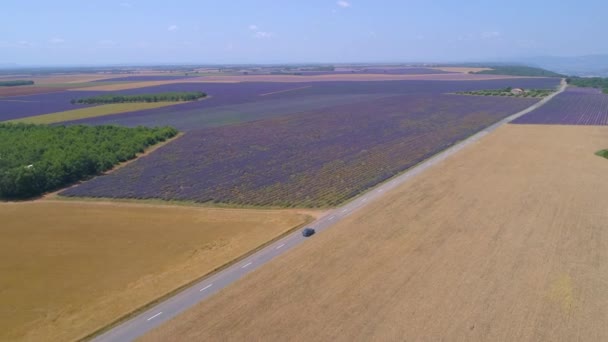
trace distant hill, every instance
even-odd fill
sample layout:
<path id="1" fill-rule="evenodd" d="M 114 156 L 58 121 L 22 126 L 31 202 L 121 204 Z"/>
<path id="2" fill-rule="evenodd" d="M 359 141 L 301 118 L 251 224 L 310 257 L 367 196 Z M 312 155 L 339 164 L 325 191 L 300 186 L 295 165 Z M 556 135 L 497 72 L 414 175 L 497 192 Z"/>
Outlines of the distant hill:
<path id="1" fill-rule="evenodd" d="M 568 57 L 563 57 L 545 56 L 529 58 L 524 61 L 526 64 L 548 69 L 562 74 L 589 77 L 593 76 L 598 77 L 608 77 L 608 55 L 586 55 L 588 56 Z"/>
<path id="2" fill-rule="evenodd" d="M 475 72 L 473 73 L 478 74 L 495 74 L 502 75 L 521 76 L 544 77 L 564 77 L 564 75 L 551 71 L 536 67 L 525 66 L 521 65 L 488 65 L 487 67 L 491 68 L 491 70 L 486 70 Z"/>

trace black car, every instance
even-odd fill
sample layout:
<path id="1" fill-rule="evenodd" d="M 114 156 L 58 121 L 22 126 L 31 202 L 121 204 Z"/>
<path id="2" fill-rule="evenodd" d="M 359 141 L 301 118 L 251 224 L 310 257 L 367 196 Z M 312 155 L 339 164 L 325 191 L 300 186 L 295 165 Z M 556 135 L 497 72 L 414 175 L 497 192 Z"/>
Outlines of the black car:
<path id="1" fill-rule="evenodd" d="M 315 234 L 315 230 L 312 228 L 306 228 L 302 231 L 302 235 L 305 237 L 309 237 Z"/>

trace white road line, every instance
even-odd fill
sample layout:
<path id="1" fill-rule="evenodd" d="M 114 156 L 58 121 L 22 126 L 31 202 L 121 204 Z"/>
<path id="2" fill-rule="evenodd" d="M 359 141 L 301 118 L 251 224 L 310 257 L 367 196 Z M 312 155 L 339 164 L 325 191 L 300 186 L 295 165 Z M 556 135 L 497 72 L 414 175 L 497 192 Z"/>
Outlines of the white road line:
<path id="1" fill-rule="evenodd" d="M 213 284 L 210 284 L 208 285 L 203 288 L 198 291 L 201 292 L 211 287 Z"/>
<path id="2" fill-rule="evenodd" d="M 348 211 L 348 209 L 344 209 L 340 212 L 344 213 Z"/>
<path id="3" fill-rule="evenodd" d="M 149 321 L 157 317 L 163 313 L 161 312 L 158 313 L 151 317 L 146 320 Z"/>
<path id="4" fill-rule="evenodd" d="M 251 265 L 253 263 L 251 262 L 250 262 L 246 264 L 241 267 L 241 268 L 245 268 Z"/>
<path id="5" fill-rule="evenodd" d="M 333 216 L 329 217 L 329 220 L 333 220 L 335 217 L 336 216 Z"/>
<path id="6" fill-rule="evenodd" d="M 277 245 L 276 249 L 279 249 L 283 247 L 284 246 L 286 245 L 284 244 L 282 244 L 278 246 Z"/>

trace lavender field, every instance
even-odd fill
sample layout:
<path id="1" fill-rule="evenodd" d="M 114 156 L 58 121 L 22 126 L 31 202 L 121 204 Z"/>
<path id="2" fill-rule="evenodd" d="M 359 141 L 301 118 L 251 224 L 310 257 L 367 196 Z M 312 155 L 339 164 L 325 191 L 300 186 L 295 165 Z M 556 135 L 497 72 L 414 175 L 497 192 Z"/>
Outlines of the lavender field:
<path id="1" fill-rule="evenodd" d="M 61 91 L 56 92 L 41 94 L 0 98 L 0 121 L 10 120 L 63 111 L 82 108 L 91 107 L 91 105 L 71 104 L 70 100 L 76 98 L 94 96 L 104 93 L 97 91 Z"/>
<path id="2" fill-rule="evenodd" d="M 364 102 L 369 100 L 398 95 L 421 95 L 436 94 L 483 89 L 499 89 L 508 86 L 528 88 L 555 88 L 558 84 L 560 79 L 542 78 L 521 78 L 478 81 L 393 81 L 325 82 L 287 83 L 271 82 L 219 83 L 182 83 L 127 90 L 120 93 L 131 94 L 176 91 L 203 91 L 209 94 L 210 98 L 206 100 L 176 105 L 164 108 L 145 110 L 123 114 L 92 118 L 70 122 L 70 124 L 89 124 L 93 125 L 114 124 L 132 127 L 141 125 L 148 126 L 170 125 L 184 131 L 288 115 L 312 110 L 329 109 L 334 106 Z"/>
<path id="3" fill-rule="evenodd" d="M 552 124 L 575 125 L 608 125 L 608 95 L 602 93 L 599 89 L 587 88 L 568 87 L 566 91 L 558 95 L 543 106 L 513 121 L 514 124 Z"/>
<path id="4" fill-rule="evenodd" d="M 503 118 L 536 103 L 537 99 L 525 99 L 463 96 L 437 93 L 413 93 L 389 96 L 240 124 L 192 130 L 179 139 L 121 169 L 62 192 L 62 196 L 70 196 L 182 200 L 224 203 L 237 205 L 322 207 L 336 205 L 414 165 L 479 130 Z"/>

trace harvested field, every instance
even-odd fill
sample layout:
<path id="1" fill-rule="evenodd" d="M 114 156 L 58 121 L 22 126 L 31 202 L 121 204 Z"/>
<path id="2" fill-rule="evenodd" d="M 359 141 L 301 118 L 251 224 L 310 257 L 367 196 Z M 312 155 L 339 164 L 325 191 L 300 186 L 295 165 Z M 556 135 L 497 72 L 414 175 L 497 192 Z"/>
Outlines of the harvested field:
<path id="1" fill-rule="evenodd" d="M 566 91 L 558 95 L 547 104 L 513 121 L 513 123 L 520 124 L 552 124 L 575 125 L 608 125 L 608 94 L 603 94 L 600 89 L 569 87 Z"/>
<path id="2" fill-rule="evenodd" d="M 55 92 L 59 92 L 63 91 L 68 87 L 50 87 L 28 86 L 22 86 L 18 87 L 4 87 L 0 88 L 0 98 L 29 95 L 50 93 Z"/>
<path id="3" fill-rule="evenodd" d="M 608 199 L 608 161 L 593 154 L 608 145 L 608 127 L 570 126 L 506 125 L 395 190 L 298 247 L 144 337 L 143 341 L 164 341 L 177 339 L 187 341 L 243 340 L 328 341 L 607 341 L 608 293 L 605 286 L 608 275 L 608 237 L 606 230 Z"/>
<path id="4" fill-rule="evenodd" d="M 82 119 L 102 116 L 114 114 L 119 114 L 142 110 L 165 107 L 173 105 L 176 105 L 176 102 L 153 102 L 149 103 L 123 103 L 102 105 L 54 113 L 28 117 L 14 120 L 10 122 L 18 122 L 38 124 L 49 124 Z"/>
<path id="5" fill-rule="evenodd" d="M 362 101 L 241 124 L 189 131 L 181 138 L 160 148 L 155 152 L 109 175 L 101 176 L 62 192 L 62 196 L 184 200 L 225 203 L 235 205 L 319 207 L 334 206 L 389 178 L 485 127 L 509 115 L 519 112 L 535 103 L 538 99 L 498 98 L 437 94 L 409 94 Z"/>
<path id="6" fill-rule="evenodd" d="M 106 325 L 123 315 L 209 272 L 308 220 L 308 216 L 291 211 L 269 211 L 235 210 L 129 204 L 125 203 L 86 203 L 40 201 L 27 203 L 0 203 L 0 302 L 0 340 L 47 341 L 63 341 L 76 340 Z"/>

